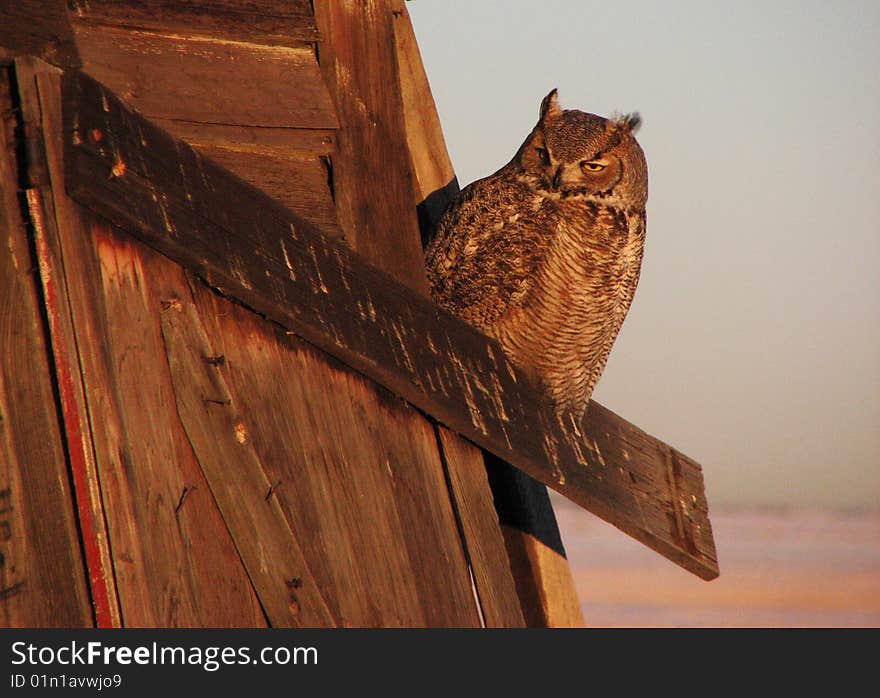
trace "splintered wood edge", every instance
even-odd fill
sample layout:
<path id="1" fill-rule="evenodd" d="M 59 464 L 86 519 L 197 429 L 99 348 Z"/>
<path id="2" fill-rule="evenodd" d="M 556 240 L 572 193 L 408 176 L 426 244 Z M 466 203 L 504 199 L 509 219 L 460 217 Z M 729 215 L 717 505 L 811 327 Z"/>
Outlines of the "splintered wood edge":
<path id="1" fill-rule="evenodd" d="M 705 580 L 719 575 L 700 469 L 696 463 L 592 401 L 582 424 L 563 424 L 523 373 L 509 363 L 497 343 L 364 261 L 344 244 L 328 238 L 321 231 L 129 109 L 107 89 L 79 72 L 68 72 L 62 80 L 66 182 L 70 196 L 187 268 L 195 270 L 208 284 L 285 327 L 405 399 L 480 446 L 491 451 Z"/>

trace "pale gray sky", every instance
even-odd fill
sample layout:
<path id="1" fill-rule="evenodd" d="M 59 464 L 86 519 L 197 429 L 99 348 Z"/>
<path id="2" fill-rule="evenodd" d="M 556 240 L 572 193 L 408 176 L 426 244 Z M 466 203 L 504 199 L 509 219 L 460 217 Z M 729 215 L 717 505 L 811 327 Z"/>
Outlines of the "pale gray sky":
<path id="1" fill-rule="evenodd" d="M 408 4 L 452 158 L 462 186 L 507 162 L 536 121 L 540 98 L 557 86 L 562 106 L 601 114 L 638 109 L 645 120 L 638 137 L 647 155 L 650 174 L 647 245 L 639 291 L 594 397 L 603 404 L 704 464 L 710 504 L 762 504 L 880 506 L 880 2 L 591 2 L 576 0 L 415 0 Z"/>

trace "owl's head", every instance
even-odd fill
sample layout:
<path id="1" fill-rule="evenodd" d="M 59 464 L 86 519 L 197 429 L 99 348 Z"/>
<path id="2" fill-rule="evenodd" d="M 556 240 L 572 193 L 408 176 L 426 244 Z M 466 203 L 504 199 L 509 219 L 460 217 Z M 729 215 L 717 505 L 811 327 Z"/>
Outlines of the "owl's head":
<path id="1" fill-rule="evenodd" d="M 647 169 L 644 153 L 633 136 L 641 122 L 638 113 L 610 119 L 577 110 L 563 110 L 559 107 L 556 88 L 542 100 L 539 121 L 513 159 L 526 180 L 543 193 L 565 197 L 580 197 L 640 207 L 644 207 L 647 197 Z"/>

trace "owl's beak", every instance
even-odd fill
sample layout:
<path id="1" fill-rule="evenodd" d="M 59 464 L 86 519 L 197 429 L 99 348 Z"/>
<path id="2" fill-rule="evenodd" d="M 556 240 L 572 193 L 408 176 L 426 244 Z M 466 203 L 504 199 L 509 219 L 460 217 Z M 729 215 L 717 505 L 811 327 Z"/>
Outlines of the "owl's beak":
<path id="1" fill-rule="evenodd" d="M 557 168 L 553 177 L 552 183 L 552 187 L 554 190 L 558 189 L 560 184 L 562 180 L 563 166 L 561 165 L 557 167 Z"/>

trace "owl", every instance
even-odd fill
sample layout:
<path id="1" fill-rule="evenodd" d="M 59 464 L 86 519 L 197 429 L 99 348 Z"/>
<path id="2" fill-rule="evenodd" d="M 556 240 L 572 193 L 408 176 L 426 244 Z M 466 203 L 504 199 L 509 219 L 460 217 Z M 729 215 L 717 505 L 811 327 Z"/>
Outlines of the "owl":
<path id="1" fill-rule="evenodd" d="M 539 121 L 509 163 L 496 172 L 467 186 L 445 211 L 426 250 L 426 266 L 432 296 L 438 304 L 499 341 L 509 359 L 543 388 L 558 416 L 579 423 L 633 298 L 640 272 L 646 228 L 647 170 L 645 156 L 634 135 L 641 121 L 637 114 L 610 119 L 577 110 L 561 110 L 555 88 L 541 102 Z"/>

